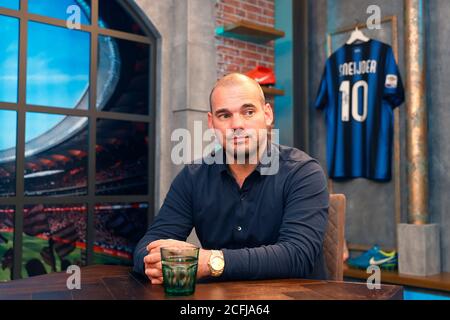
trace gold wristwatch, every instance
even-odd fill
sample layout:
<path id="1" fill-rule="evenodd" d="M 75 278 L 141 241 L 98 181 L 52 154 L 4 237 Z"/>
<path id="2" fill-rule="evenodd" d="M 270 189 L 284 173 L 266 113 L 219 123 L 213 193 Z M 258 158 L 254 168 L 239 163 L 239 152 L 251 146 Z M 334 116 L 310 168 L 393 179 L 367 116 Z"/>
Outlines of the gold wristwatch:
<path id="1" fill-rule="evenodd" d="M 221 275 L 223 272 L 225 264 L 224 257 L 222 251 L 216 250 L 211 250 L 211 254 L 208 262 L 208 266 L 213 277 L 217 277 Z"/>

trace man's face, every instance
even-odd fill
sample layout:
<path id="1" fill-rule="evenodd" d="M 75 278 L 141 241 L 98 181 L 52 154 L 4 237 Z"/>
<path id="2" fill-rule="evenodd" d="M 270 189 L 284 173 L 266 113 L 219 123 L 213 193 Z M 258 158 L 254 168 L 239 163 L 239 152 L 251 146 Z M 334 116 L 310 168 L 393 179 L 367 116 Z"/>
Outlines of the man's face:
<path id="1" fill-rule="evenodd" d="M 264 150 L 267 140 L 267 131 L 272 123 L 273 119 L 273 112 L 271 106 L 263 103 L 259 89 L 253 83 L 242 81 L 237 84 L 222 86 L 215 89 L 211 99 L 211 103 L 212 111 L 208 113 L 208 124 L 210 129 L 215 129 L 219 140 L 224 149 L 235 156 L 245 157 L 254 156 L 258 150 L 258 144 L 260 150 Z"/>

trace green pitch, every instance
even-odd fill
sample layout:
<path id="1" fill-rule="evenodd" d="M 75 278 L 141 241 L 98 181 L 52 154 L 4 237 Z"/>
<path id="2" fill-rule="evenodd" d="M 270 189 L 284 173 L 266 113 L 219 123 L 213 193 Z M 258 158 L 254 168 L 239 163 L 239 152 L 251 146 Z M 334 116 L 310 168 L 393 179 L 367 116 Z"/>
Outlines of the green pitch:
<path id="1" fill-rule="evenodd" d="M 44 262 L 43 258 L 41 257 L 40 253 L 43 248 L 48 246 L 48 241 L 39 238 L 23 235 L 23 247 L 22 270 L 22 278 L 27 278 L 28 276 L 25 266 L 26 262 L 34 258 L 40 260 L 43 264 L 47 272 L 48 273 L 52 272 L 51 266 Z M 94 264 L 112 264 L 116 265 L 118 264 L 122 265 L 124 264 L 129 265 L 131 262 L 125 259 L 120 258 L 99 253 L 94 253 Z M 9 241 L 6 243 L 0 243 L 0 260 L 7 250 L 13 247 L 13 233 L 0 233 Z M 71 264 L 76 264 L 81 265 L 81 255 L 82 249 L 77 248 L 63 259 L 69 260 Z M 0 281 L 5 281 L 10 280 L 10 268 L 3 270 L 0 264 Z M 57 272 L 61 271 L 61 262 L 58 256 L 56 258 L 56 270 Z"/>

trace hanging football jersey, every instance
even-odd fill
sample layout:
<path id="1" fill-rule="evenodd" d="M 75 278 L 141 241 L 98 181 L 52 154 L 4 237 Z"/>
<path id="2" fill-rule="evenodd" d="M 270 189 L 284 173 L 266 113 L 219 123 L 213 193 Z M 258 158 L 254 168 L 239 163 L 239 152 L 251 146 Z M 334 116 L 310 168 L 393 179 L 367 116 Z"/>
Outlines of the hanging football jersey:
<path id="1" fill-rule="evenodd" d="M 344 179 L 361 177 L 381 181 L 387 181 L 391 179 L 391 168 L 393 133 L 393 109 L 404 102 L 404 91 L 400 73 L 390 46 L 374 39 L 361 43 L 346 44 L 333 53 L 327 60 L 314 107 L 324 110 L 327 127 L 327 165 L 329 178 Z"/>

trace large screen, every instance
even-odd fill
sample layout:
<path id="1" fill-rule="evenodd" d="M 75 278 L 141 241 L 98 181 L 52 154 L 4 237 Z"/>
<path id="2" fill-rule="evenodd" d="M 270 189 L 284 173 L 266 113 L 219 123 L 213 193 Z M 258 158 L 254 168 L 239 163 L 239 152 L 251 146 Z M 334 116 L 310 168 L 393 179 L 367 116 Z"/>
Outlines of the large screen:
<path id="1" fill-rule="evenodd" d="M 97 65 L 95 77 L 91 74 L 91 32 L 70 29 L 37 21 L 29 21 L 27 27 L 26 73 L 25 90 L 19 90 L 19 18 L 0 15 L 0 138 L 0 197 L 4 199 L 17 197 L 42 198 L 68 197 L 74 202 L 57 204 L 38 201 L 34 204 L 25 206 L 23 212 L 22 249 L 22 277 L 64 270 L 70 264 L 85 264 L 87 243 L 87 203 L 80 203 L 77 197 L 89 195 L 89 175 L 95 179 L 94 196 L 135 195 L 148 195 L 149 189 L 149 113 L 150 45 L 125 38 L 119 39 L 104 35 L 98 35 Z M 135 202 L 124 202 L 105 203 L 99 200 L 94 205 L 94 263 L 131 264 L 134 246 L 145 231 L 147 225 L 149 203 Z M 15 208 L 13 204 L 0 207 L 0 280 L 10 280 L 14 252 Z M 90 24 L 90 1 L 74 0 L 28 0 L 28 11 L 33 14 L 59 19 L 67 18 L 67 6 L 77 5 L 81 8 L 82 24 Z M 100 0 L 99 28 L 110 28 L 142 35 L 142 31 L 126 13 L 116 22 L 117 14 L 121 10 L 116 1 L 111 1 L 107 8 Z M 18 101 L 25 101 L 27 108 L 24 125 L 18 125 Z M 115 112 L 114 119 L 100 116 L 91 121 L 89 108 L 105 113 Z M 90 79 L 96 79 L 96 106 L 90 106 Z M 23 152 L 24 168 L 17 168 L 17 152 Z M 17 150 L 18 136 L 24 136 L 25 150 Z M 17 190 L 17 174 L 23 174 L 23 190 Z M 95 128 L 95 146 L 93 149 L 90 132 Z M 65 110 L 81 110 L 77 115 L 67 114 Z M 89 167 L 90 158 L 95 157 L 96 167 Z M 119 115 L 134 114 L 133 120 Z M 19 92 L 25 92 L 25 99 L 19 99 Z M 6 5 L 0 0 L 0 6 Z"/>

